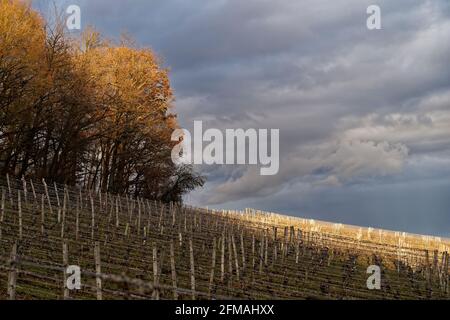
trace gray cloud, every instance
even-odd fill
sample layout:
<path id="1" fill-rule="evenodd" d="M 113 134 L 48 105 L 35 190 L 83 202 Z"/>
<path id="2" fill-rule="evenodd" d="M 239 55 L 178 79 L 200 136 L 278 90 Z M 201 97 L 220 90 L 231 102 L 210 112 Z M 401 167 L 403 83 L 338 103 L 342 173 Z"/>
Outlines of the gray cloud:
<path id="1" fill-rule="evenodd" d="M 255 167 L 199 167 L 209 178 L 205 188 L 188 196 L 187 200 L 194 204 L 233 208 L 249 206 L 343 222 L 449 235 L 450 222 L 444 221 L 444 212 L 450 212 L 450 173 L 450 41 L 450 3 L 445 0 L 377 0 L 382 10 L 382 31 L 369 31 L 366 27 L 366 8 L 373 2 L 368 0 L 292 0 L 284 1 L 262 0 L 218 0 L 210 1 L 190 0 L 136 0 L 130 1 L 111 0 L 69 1 L 81 5 L 84 24 L 92 24 L 108 35 L 114 36 L 126 29 L 140 44 L 152 47 L 163 57 L 166 65 L 171 68 L 171 77 L 177 99 L 175 105 L 182 125 L 191 130 L 193 120 L 203 120 L 212 128 L 280 128 L 281 172 L 274 177 L 261 177 Z M 40 0 L 42 7 L 48 1 Z"/>

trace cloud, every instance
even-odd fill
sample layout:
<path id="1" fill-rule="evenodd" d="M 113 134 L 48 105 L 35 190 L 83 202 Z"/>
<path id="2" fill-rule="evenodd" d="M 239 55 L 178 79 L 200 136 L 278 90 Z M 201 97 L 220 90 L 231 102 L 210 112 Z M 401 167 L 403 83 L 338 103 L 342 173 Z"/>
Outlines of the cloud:
<path id="1" fill-rule="evenodd" d="M 421 113 L 413 113 L 403 114 L 397 113 L 381 116 L 376 114 L 372 114 L 358 120 L 363 125 L 349 130 L 344 133 L 346 139 L 358 138 L 367 140 L 396 142 L 407 144 L 414 154 L 421 153 L 429 153 L 435 151 L 448 150 L 450 147 L 450 110 L 438 110 L 433 112 Z"/>
<path id="2" fill-rule="evenodd" d="M 427 214 L 435 214 L 436 232 L 441 232 L 441 216 L 450 205 L 430 192 L 450 199 L 450 190 L 437 193 L 444 184 L 441 180 L 449 175 L 450 140 L 450 2 L 446 0 L 378 0 L 382 16 L 382 30 L 370 31 L 366 28 L 366 8 L 374 2 L 367 0 L 285 0 L 217 0 L 211 1 L 189 0 L 136 0 L 129 2 L 118 0 L 73 1 L 81 6 L 83 23 L 94 25 L 111 37 L 125 30 L 136 37 L 138 43 L 152 47 L 160 54 L 171 71 L 171 78 L 176 96 L 175 107 L 183 127 L 191 129 L 194 120 L 204 120 L 208 128 L 280 128 L 280 173 L 273 177 L 260 177 L 258 168 L 242 166 L 199 167 L 209 177 L 205 188 L 188 196 L 188 202 L 199 205 L 213 204 L 233 208 L 251 206 L 316 214 L 325 219 L 365 224 L 374 222 L 388 227 L 410 222 L 409 215 L 413 211 L 417 225 L 408 224 L 408 228 L 416 230 L 425 223 L 419 217 L 417 194 L 424 194 L 423 206 L 429 208 Z M 396 213 L 391 222 L 384 213 L 387 209 Z M 385 207 L 375 204 L 389 198 Z M 393 199 L 396 194 L 403 201 Z"/>
<path id="3" fill-rule="evenodd" d="M 310 182 L 314 185 L 325 183 L 329 185 L 340 186 L 342 182 L 348 182 L 371 176 L 384 176 L 400 172 L 409 152 L 404 145 L 385 142 L 380 142 L 356 140 L 348 140 L 332 143 L 324 143 L 323 145 L 306 147 L 300 152 L 282 160 L 280 167 L 282 171 L 274 177 L 261 176 L 255 167 L 248 168 L 243 175 L 235 179 L 228 180 L 212 189 L 211 195 L 207 196 L 206 204 L 218 204 L 250 197 L 263 197 L 280 191 L 287 185 L 299 180 L 303 182 Z"/>
<path id="4" fill-rule="evenodd" d="M 208 203 L 225 203 L 253 197 L 265 197 L 269 194 L 283 191 L 292 184 L 309 182 L 313 185 L 333 177 L 339 181 L 335 186 L 367 178 L 379 178 L 400 173 L 408 161 L 413 161 L 419 153 L 441 152 L 450 148 L 449 103 L 450 70 L 444 67 L 449 61 L 450 47 L 441 40 L 450 36 L 450 25 L 443 15 L 447 6 L 442 2 L 423 2 L 405 6 L 400 6 L 382 17 L 388 26 L 396 31 L 379 37 L 364 33 L 364 40 L 359 29 L 354 27 L 351 40 L 340 43 L 332 42 L 331 51 L 319 51 L 312 54 L 297 48 L 290 52 L 257 58 L 252 62 L 241 64 L 238 72 L 226 71 L 222 79 L 230 88 L 214 87 L 214 81 L 208 89 L 220 94 L 224 89 L 226 98 L 209 96 L 208 100 L 215 106 L 215 99 L 225 104 L 222 110 L 212 108 L 210 112 L 240 112 L 232 107 L 244 106 L 243 110 L 265 115 L 265 120 L 253 123 L 260 127 L 281 127 L 282 153 L 281 173 L 276 177 L 260 177 L 252 167 L 237 179 L 230 179 L 218 184 L 211 184 L 210 196 L 206 197 Z M 237 122 L 216 122 L 212 126 L 226 126 Z M 313 47 L 317 46 L 317 41 L 310 40 L 302 45 Z M 314 175 L 318 168 L 326 168 L 327 174 Z M 228 80 L 229 73 L 236 77 L 236 81 Z M 324 42 L 328 39 L 327 34 L 318 38 Z M 340 29 L 353 30 L 351 24 Z M 264 64 L 270 71 L 257 68 Z M 208 112 L 200 106 L 201 113 Z M 337 8 L 337 16 L 343 13 Z M 229 96 L 228 91 L 235 93 Z"/>
<path id="5" fill-rule="evenodd" d="M 284 155 L 280 166 L 281 172 L 275 177 L 262 177 L 255 168 L 251 168 L 238 177 L 226 181 L 212 188 L 212 195 L 208 197 L 207 204 L 215 204 L 238 200 L 249 197 L 263 197 L 283 189 L 283 187 L 296 181 L 311 182 L 311 186 L 326 185 L 338 187 L 345 183 L 364 180 L 369 177 L 383 177 L 401 173 L 406 162 L 411 161 L 423 154 L 428 155 L 434 152 L 443 152 L 450 151 L 450 110 L 415 114 L 405 114 L 395 113 L 383 115 L 371 114 L 361 118 L 350 117 L 344 118 L 336 125 L 337 130 L 321 143 L 298 145 L 298 151 L 289 153 Z"/>

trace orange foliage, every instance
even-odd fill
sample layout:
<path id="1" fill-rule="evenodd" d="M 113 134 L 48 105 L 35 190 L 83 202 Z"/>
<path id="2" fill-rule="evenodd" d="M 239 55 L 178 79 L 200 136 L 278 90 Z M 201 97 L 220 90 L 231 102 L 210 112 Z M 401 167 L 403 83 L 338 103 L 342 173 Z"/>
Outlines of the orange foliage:
<path id="1" fill-rule="evenodd" d="M 161 68 L 161 62 L 150 49 L 138 49 L 128 45 L 129 39 L 116 46 L 92 29 L 88 29 L 76 42 L 67 37 L 61 24 L 49 29 L 40 15 L 31 9 L 30 4 L 17 0 L 0 0 L 0 171 L 18 176 L 27 175 L 72 184 L 83 184 L 93 188 L 119 193 L 126 192 L 167 201 L 180 201 L 183 193 L 203 184 L 203 178 L 198 176 L 189 168 L 175 166 L 171 161 L 170 155 L 173 144 L 170 140 L 171 133 L 177 126 L 176 116 L 170 113 L 173 96 L 167 69 Z"/>

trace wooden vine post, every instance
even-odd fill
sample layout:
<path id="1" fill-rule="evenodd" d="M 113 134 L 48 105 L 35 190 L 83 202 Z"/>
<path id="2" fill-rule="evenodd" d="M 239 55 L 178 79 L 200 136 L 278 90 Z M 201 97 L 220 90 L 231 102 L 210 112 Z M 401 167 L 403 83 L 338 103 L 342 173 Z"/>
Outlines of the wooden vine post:
<path id="1" fill-rule="evenodd" d="M 445 253 L 446 257 L 444 267 L 445 291 L 445 292 L 448 296 L 449 292 L 449 276 L 448 272 L 449 266 L 449 257 L 450 259 L 448 252 L 446 251 Z"/>
<path id="2" fill-rule="evenodd" d="M 141 203 L 139 198 L 137 199 L 138 207 L 138 218 L 137 223 L 138 235 L 140 235 L 141 231 Z"/>
<path id="3" fill-rule="evenodd" d="M 120 227 L 119 226 L 119 205 L 118 201 L 119 197 L 116 197 L 116 207 L 115 205 L 116 209 L 115 211 L 116 215 L 116 228 Z"/>
<path id="4" fill-rule="evenodd" d="M 6 174 L 7 182 L 8 189 L 10 201 L 11 206 L 12 208 L 14 204 L 13 199 L 11 188 L 9 176 L 10 175 Z"/>
<path id="5" fill-rule="evenodd" d="M 225 264 L 225 238 L 223 233 L 222 236 L 220 240 L 221 244 L 221 282 L 225 281 L 224 280 Z"/>
<path id="6" fill-rule="evenodd" d="M 256 235 L 252 234 L 252 273 L 255 266 L 255 236 Z"/>
<path id="7" fill-rule="evenodd" d="M 2 192 L 1 202 L 0 209 L 0 241 L 2 238 L 2 232 L 5 215 L 5 201 L 6 193 L 4 188 L 3 187 L 1 188 Z"/>
<path id="8" fill-rule="evenodd" d="M 45 233 L 45 199 L 43 194 L 41 197 L 41 234 L 44 235 Z"/>
<path id="9" fill-rule="evenodd" d="M 61 230 L 61 238 L 64 238 L 65 227 L 66 217 L 67 203 L 68 199 L 67 198 L 67 194 L 65 190 L 64 191 L 63 205 L 62 212 Z"/>
<path id="10" fill-rule="evenodd" d="M 66 272 L 69 264 L 68 259 L 68 248 L 67 241 L 63 241 L 62 245 L 63 253 L 63 283 L 64 293 L 63 291 L 64 296 L 64 300 L 68 300 L 69 298 L 69 289 L 67 286 L 67 274 Z"/>
<path id="11" fill-rule="evenodd" d="M 18 190 L 18 202 L 19 220 L 19 239 L 22 239 L 23 235 L 22 216 L 22 211 L 21 196 L 21 192 L 22 191 Z"/>
<path id="12" fill-rule="evenodd" d="M 233 234 L 231 235 L 232 241 L 232 247 L 234 255 L 235 260 L 236 274 L 237 281 L 240 281 L 240 271 L 237 251 L 235 241 L 234 235 Z"/>
<path id="13" fill-rule="evenodd" d="M 192 238 L 190 239 L 189 240 L 190 259 L 190 268 L 191 286 L 192 296 L 192 300 L 194 300 L 196 299 L 195 294 L 196 287 L 195 278 L 195 270 L 194 257 L 193 242 Z"/>
<path id="14" fill-rule="evenodd" d="M 76 211 L 76 217 L 75 234 L 76 240 L 79 240 L 79 223 L 80 205 L 80 200 L 77 196 Z"/>
<path id="15" fill-rule="evenodd" d="M 231 285 L 233 270 L 233 254 L 231 237 L 232 236 L 228 235 L 228 241 L 227 239 L 228 245 L 228 263 L 229 281 L 229 285 Z"/>
<path id="16" fill-rule="evenodd" d="M 96 294 L 97 300 L 101 300 L 103 299 L 102 290 L 101 266 L 100 246 L 99 242 L 95 242 L 94 253 L 95 260 L 96 276 Z"/>
<path id="17" fill-rule="evenodd" d="M 259 269 L 259 273 L 262 273 L 263 268 L 264 254 L 264 236 L 263 234 L 260 243 L 260 258 Z"/>
<path id="18" fill-rule="evenodd" d="M 90 195 L 91 209 L 91 239 L 94 240 L 95 234 L 94 235 L 95 225 L 95 212 L 94 203 L 92 195 Z"/>
<path id="19" fill-rule="evenodd" d="M 268 262 L 268 231 L 266 228 L 265 239 L 265 251 L 264 260 L 264 264 L 267 268 Z"/>
<path id="20" fill-rule="evenodd" d="M 53 210 L 51 200 L 49 194 L 48 187 L 44 179 L 42 179 L 42 181 L 44 188 L 47 200 L 49 207 L 50 213 L 53 217 Z"/>
<path id="21" fill-rule="evenodd" d="M 27 189 L 27 184 L 25 179 L 22 175 L 22 181 L 24 196 L 24 200 L 25 204 L 28 204 Z"/>
<path id="22" fill-rule="evenodd" d="M 54 188 L 57 201 L 57 206 L 58 208 L 57 213 L 58 223 L 62 222 L 61 221 L 61 206 L 60 201 L 58 188 L 56 182 L 54 182 Z"/>
<path id="23" fill-rule="evenodd" d="M 32 178 L 31 180 L 30 178 L 30 183 L 33 195 L 34 200 L 37 201 L 37 197 L 35 189 L 33 182 Z"/>
<path id="24" fill-rule="evenodd" d="M 17 243 L 16 241 L 13 245 L 10 256 L 9 263 L 8 287 L 8 288 L 7 292 L 9 300 L 15 300 L 16 298 L 16 291 L 17 273 L 17 269 L 16 265 L 17 259 Z"/>
<path id="25" fill-rule="evenodd" d="M 158 262 L 157 252 L 158 253 L 157 249 L 155 244 L 153 247 L 153 272 L 153 299 L 159 300 L 160 299 L 159 286 L 159 281 Z"/>
<path id="26" fill-rule="evenodd" d="M 243 232 L 242 230 L 240 237 L 241 248 L 242 262 L 242 268 L 245 272 L 246 267 L 246 263 L 245 250 L 244 237 Z"/>
<path id="27" fill-rule="evenodd" d="M 431 269 L 429 254 L 429 250 L 425 250 L 425 261 L 426 265 L 425 267 L 426 287 L 427 291 L 431 290 Z"/>
<path id="28" fill-rule="evenodd" d="M 170 255 L 171 269 L 171 273 L 173 292 L 173 296 L 174 300 L 178 300 L 177 285 L 177 280 L 176 269 L 175 260 L 174 243 L 172 239 L 170 246 Z"/>
<path id="29" fill-rule="evenodd" d="M 210 277 L 208 295 L 209 299 L 211 299 L 213 283 L 214 283 L 214 276 L 216 261 L 216 238 L 214 238 L 213 241 L 212 261 L 212 262 L 210 274 Z"/>

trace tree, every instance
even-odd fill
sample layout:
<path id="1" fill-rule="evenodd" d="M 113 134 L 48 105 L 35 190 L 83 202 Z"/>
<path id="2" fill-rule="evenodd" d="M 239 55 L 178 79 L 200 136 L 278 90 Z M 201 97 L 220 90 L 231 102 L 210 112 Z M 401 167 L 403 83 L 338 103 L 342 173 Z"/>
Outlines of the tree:
<path id="1" fill-rule="evenodd" d="M 0 168 L 3 174 L 8 173 L 20 177 L 24 175 L 70 184 L 75 184 L 115 193 L 130 193 L 138 196 L 169 201 L 181 201 L 182 194 L 202 185 L 205 181 L 189 167 L 178 167 L 171 162 L 171 150 L 174 145 L 170 138 L 173 130 L 177 128 L 176 116 L 170 112 L 173 100 L 167 69 L 162 68 L 159 58 L 149 49 L 136 47 L 126 38 L 117 45 L 105 39 L 93 29 L 89 29 L 78 39 L 71 39 L 64 32 L 63 22 L 49 26 L 29 5 L 17 0 L 0 0 Z"/>

